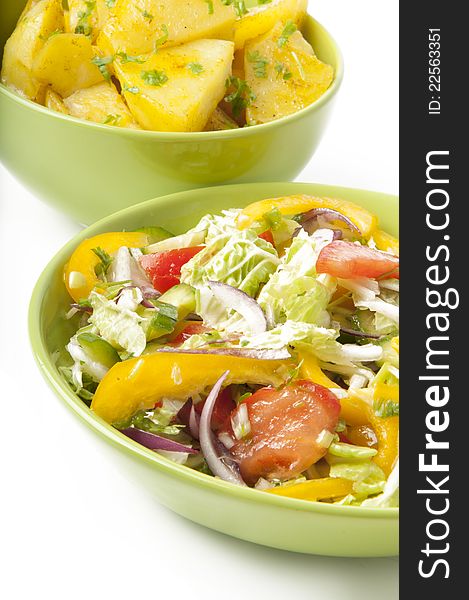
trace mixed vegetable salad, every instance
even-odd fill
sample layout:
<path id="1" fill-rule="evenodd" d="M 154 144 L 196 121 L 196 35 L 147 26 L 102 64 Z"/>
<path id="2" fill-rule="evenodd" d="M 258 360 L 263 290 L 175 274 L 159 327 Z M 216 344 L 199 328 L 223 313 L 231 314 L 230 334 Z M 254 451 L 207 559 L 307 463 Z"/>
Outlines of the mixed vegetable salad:
<path id="1" fill-rule="evenodd" d="M 207 214 L 188 232 L 175 236 L 160 227 L 144 227 L 137 231 L 104 233 L 81 242 L 65 267 L 64 282 L 73 301 L 67 315 L 76 330 L 66 347 L 67 361 L 58 364 L 63 376 L 94 413 L 137 442 L 181 464 L 236 484 L 287 497 L 352 505 L 389 507 L 398 506 L 399 352 L 399 253 L 397 240 L 378 228 L 378 219 L 364 208 L 343 200 L 299 195 L 257 201 L 243 209 L 227 209 L 216 215 Z"/>

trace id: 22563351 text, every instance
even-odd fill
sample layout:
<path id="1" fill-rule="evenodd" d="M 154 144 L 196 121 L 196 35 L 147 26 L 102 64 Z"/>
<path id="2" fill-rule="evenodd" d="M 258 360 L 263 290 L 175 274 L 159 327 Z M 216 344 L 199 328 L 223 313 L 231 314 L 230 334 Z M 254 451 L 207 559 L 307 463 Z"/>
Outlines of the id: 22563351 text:
<path id="1" fill-rule="evenodd" d="M 441 41 L 440 29 L 428 29 L 428 89 L 429 93 L 428 112 L 431 115 L 436 115 L 440 114 L 441 104 Z"/>

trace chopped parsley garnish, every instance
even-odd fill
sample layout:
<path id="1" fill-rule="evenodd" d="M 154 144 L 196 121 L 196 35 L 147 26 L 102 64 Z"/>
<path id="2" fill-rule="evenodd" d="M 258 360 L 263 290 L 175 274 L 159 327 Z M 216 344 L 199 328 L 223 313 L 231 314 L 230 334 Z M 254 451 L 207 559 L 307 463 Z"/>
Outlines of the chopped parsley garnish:
<path id="1" fill-rule="evenodd" d="M 117 126 L 121 119 L 121 115 L 112 114 L 108 114 L 103 123 L 104 124 L 112 125 Z"/>
<path id="2" fill-rule="evenodd" d="M 116 56 L 118 56 L 123 64 L 129 63 L 133 63 L 142 64 L 146 61 L 146 57 L 142 56 L 132 56 L 122 51 L 118 52 L 117 52 Z"/>
<path id="3" fill-rule="evenodd" d="M 109 268 L 113 261 L 113 258 L 104 250 L 100 247 L 92 248 L 92 252 L 98 257 L 100 261 L 95 267 L 95 273 L 97 277 L 102 277 L 106 282 L 106 274 Z"/>
<path id="4" fill-rule="evenodd" d="M 226 89 L 232 89 L 231 93 L 227 94 L 224 99 L 227 103 L 231 104 L 232 111 L 234 116 L 237 117 L 256 99 L 256 96 L 246 81 L 234 76 L 229 76 L 226 81 Z"/>
<path id="5" fill-rule="evenodd" d="M 92 32 L 92 27 L 90 23 L 90 17 L 96 6 L 96 0 L 86 0 L 85 2 L 86 10 L 78 12 L 78 18 L 77 25 L 74 32 L 77 34 L 82 34 L 86 36 L 90 36 Z"/>
<path id="6" fill-rule="evenodd" d="M 112 56 L 103 57 L 95 56 L 91 62 L 97 66 L 103 77 L 106 81 L 110 81 L 111 75 L 107 67 L 107 65 L 111 63 L 115 58 Z"/>
<path id="7" fill-rule="evenodd" d="M 151 23 L 151 22 L 154 18 L 154 16 L 148 12 L 148 11 L 144 9 L 145 10 L 140 10 L 141 13 L 143 17 Z"/>
<path id="8" fill-rule="evenodd" d="M 203 72 L 204 71 L 204 67 L 199 63 L 191 62 L 192 63 L 188 63 L 187 67 L 193 74 L 197 75 Z"/>
<path id="9" fill-rule="evenodd" d="M 277 73 L 277 77 L 281 77 L 285 80 L 286 80 L 290 79 L 293 75 L 291 71 L 289 71 L 287 67 L 283 64 L 279 62 L 277 62 L 275 66 L 275 69 Z"/>
<path id="10" fill-rule="evenodd" d="M 250 397 L 252 396 L 252 392 L 246 392 L 239 397 L 238 404 L 240 404 L 246 400 Z"/>
<path id="11" fill-rule="evenodd" d="M 106 7 L 110 9 L 114 7 L 116 2 L 116 0 L 105 0 Z"/>
<path id="12" fill-rule="evenodd" d="M 254 73 L 257 78 L 267 78 L 267 66 L 269 63 L 268 59 L 260 55 L 259 51 L 256 50 L 255 52 L 248 52 L 247 57 L 249 62 L 253 64 Z"/>
<path id="13" fill-rule="evenodd" d="M 280 49 L 281 48 L 287 43 L 291 35 L 297 31 L 297 27 L 295 23 L 291 20 L 286 23 L 286 24 L 280 36 L 277 41 L 277 45 Z"/>
<path id="14" fill-rule="evenodd" d="M 213 0 L 205 0 L 208 6 L 208 14 L 214 14 Z"/>
<path id="15" fill-rule="evenodd" d="M 167 26 L 165 24 L 161 24 L 161 29 L 163 33 L 160 37 L 155 40 L 154 46 L 154 50 L 155 54 L 157 52 L 159 47 L 163 45 L 168 39 L 169 33 Z"/>
<path id="16" fill-rule="evenodd" d="M 134 94 L 138 94 L 139 92 L 140 91 L 138 87 L 134 86 L 124 86 L 123 90 L 124 92 L 128 92 Z"/>
<path id="17" fill-rule="evenodd" d="M 235 12 L 238 17 L 242 17 L 243 15 L 247 14 L 248 11 L 246 7 L 245 2 L 244 0 L 222 0 L 222 3 L 227 6 L 232 5 L 233 5 Z"/>
<path id="18" fill-rule="evenodd" d="M 149 85 L 154 86 L 161 86 L 168 81 L 167 75 L 163 71 L 152 70 L 148 71 L 141 71 L 141 79 Z"/>
<path id="19" fill-rule="evenodd" d="M 270 3 L 273 0 L 258 0 L 258 4 L 260 4 L 261 5 Z"/>

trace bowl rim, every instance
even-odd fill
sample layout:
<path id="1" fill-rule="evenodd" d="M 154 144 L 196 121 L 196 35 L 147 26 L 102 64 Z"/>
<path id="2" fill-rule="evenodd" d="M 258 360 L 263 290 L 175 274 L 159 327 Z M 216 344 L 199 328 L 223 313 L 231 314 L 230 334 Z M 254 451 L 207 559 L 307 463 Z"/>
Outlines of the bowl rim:
<path id="1" fill-rule="evenodd" d="M 344 72 L 344 63 L 342 53 L 336 41 L 326 28 L 308 12 L 305 19 L 316 25 L 329 39 L 337 62 L 337 66 L 334 72 L 334 78 L 330 86 L 321 97 L 308 106 L 290 115 L 265 123 L 237 129 L 214 131 L 178 132 L 164 132 L 113 126 L 93 122 L 57 112 L 26 98 L 15 92 L 0 81 L 0 92 L 24 107 L 45 115 L 51 118 L 65 121 L 77 127 L 97 129 L 112 135 L 122 135 L 129 137 L 139 136 L 143 139 L 155 139 L 159 141 L 186 142 L 193 140 L 198 142 L 202 141 L 232 139 L 241 138 L 251 135 L 251 132 L 267 131 L 267 128 L 273 129 L 285 126 L 306 116 L 311 112 L 318 110 L 335 96 L 342 83 Z"/>
<path id="2" fill-rule="evenodd" d="M 52 278 L 63 266 L 73 250 L 84 238 L 109 230 L 108 225 L 118 218 L 122 218 L 138 208 L 147 207 L 157 208 L 173 201 L 175 196 L 200 195 L 209 190 L 244 190 L 246 186 L 285 185 L 286 182 L 263 182 L 251 184 L 238 184 L 185 191 L 154 198 L 123 209 L 105 217 L 80 231 L 59 250 L 44 268 L 34 287 L 30 301 L 28 315 L 28 330 L 33 355 L 43 376 L 56 395 L 94 431 L 113 445 L 128 453 L 135 459 L 140 459 L 157 469 L 192 484 L 223 494 L 230 494 L 245 502 L 266 503 L 279 508 L 316 513 L 345 518 L 359 518 L 398 519 L 400 508 L 365 507 L 330 504 L 269 494 L 252 488 L 237 486 L 214 477 L 176 463 L 140 445 L 123 434 L 92 412 L 80 398 L 74 393 L 56 370 L 52 359 L 45 346 L 41 324 L 42 300 Z M 306 183 L 312 186 L 312 190 L 323 187 L 333 187 L 339 192 L 348 191 L 371 193 L 367 190 L 337 186 L 329 186 L 322 184 Z M 383 202 L 397 203 L 398 196 L 377 192 L 370 192 L 378 194 Z M 306 185 L 300 182 L 287 183 L 293 187 Z"/>

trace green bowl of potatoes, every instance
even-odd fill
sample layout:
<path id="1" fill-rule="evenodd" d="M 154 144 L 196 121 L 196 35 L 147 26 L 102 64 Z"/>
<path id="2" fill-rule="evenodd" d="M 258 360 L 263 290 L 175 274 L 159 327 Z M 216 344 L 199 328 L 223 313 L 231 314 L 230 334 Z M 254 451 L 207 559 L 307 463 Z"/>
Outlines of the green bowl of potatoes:
<path id="1" fill-rule="evenodd" d="M 82 223 L 89 223 L 125 207 L 159 195 L 219 184 L 294 179 L 313 155 L 323 135 L 344 72 L 340 50 L 328 32 L 306 11 L 308 0 L 283 0 L 234 2 L 227 0 L 165 0 L 5 0 L 2 4 L 0 39 L 2 62 L 0 93 L 0 158 L 9 171 L 40 198 Z"/>

